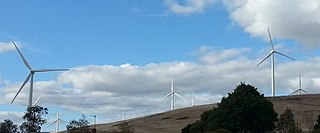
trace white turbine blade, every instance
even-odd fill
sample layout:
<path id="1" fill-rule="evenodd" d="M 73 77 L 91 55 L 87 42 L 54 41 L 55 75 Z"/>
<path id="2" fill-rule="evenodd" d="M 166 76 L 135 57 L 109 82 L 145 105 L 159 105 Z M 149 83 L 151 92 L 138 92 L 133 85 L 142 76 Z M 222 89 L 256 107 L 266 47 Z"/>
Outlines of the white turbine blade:
<path id="1" fill-rule="evenodd" d="M 18 52 L 24 63 L 29 69 L 30 70 L 32 70 L 31 66 L 29 64 L 25 58 L 20 51 L 16 45 L 14 41 L 12 41 L 13 44 Z"/>
<path id="2" fill-rule="evenodd" d="M 257 64 L 257 66 L 258 66 L 268 58 L 275 52 L 270 52 L 262 61 Z"/>
<path id="3" fill-rule="evenodd" d="M 269 39 L 271 46 L 272 50 L 274 50 L 274 46 L 273 43 L 269 29 L 270 28 L 267 28 L 269 37 Z"/>
<path id="4" fill-rule="evenodd" d="M 29 80 L 32 74 L 33 73 L 30 73 L 25 80 L 19 90 L 16 94 L 12 101 L 11 100 L 11 104 L 12 104 L 18 95 L 21 91 L 25 85 Z"/>
<path id="5" fill-rule="evenodd" d="M 162 100 L 172 95 L 174 93 L 169 93 L 169 94 L 162 98 Z"/>
<path id="6" fill-rule="evenodd" d="M 43 72 L 56 71 L 68 71 L 71 69 L 40 69 L 38 70 L 34 70 L 34 72 Z"/>
<path id="7" fill-rule="evenodd" d="M 47 127 L 50 127 L 51 126 L 59 120 L 56 120 Z"/>
<path id="8" fill-rule="evenodd" d="M 295 59 L 291 57 L 284 54 L 280 53 L 276 51 L 274 52 L 276 53 L 283 56 L 293 60 L 295 61 Z"/>
<path id="9" fill-rule="evenodd" d="M 40 96 L 40 98 L 39 96 L 35 102 L 34 102 L 33 106 L 37 105 L 38 101 L 40 100 L 42 96 Z"/>
<path id="10" fill-rule="evenodd" d="M 185 99 L 185 98 L 178 94 L 179 93 L 175 93 L 173 94 L 181 98 Z"/>

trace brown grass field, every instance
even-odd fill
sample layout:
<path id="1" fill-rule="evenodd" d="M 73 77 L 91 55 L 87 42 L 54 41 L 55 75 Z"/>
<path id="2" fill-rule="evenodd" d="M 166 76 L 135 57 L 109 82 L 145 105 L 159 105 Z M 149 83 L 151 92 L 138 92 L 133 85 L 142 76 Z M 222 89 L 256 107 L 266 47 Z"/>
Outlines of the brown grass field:
<path id="1" fill-rule="evenodd" d="M 178 109 L 161 113 L 146 116 L 132 119 L 126 121 L 135 128 L 135 133 L 180 133 L 182 128 L 186 126 L 187 124 L 192 123 L 200 119 L 200 116 L 203 112 L 213 108 L 217 104 L 209 104 L 207 105 L 202 105 Z M 315 122 L 318 114 L 320 114 L 320 94 L 306 94 L 304 95 L 285 96 L 271 97 L 267 97 L 274 105 L 274 109 L 278 112 L 278 116 L 284 112 L 286 108 L 290 108 L 294 114 L 296 122 L 301 125 L 302 129 L 305 131 L 312 129 Z M 117 126 L 121 121 L 116 122 L 96 125 L 97 133 L 113 133 Z"/>

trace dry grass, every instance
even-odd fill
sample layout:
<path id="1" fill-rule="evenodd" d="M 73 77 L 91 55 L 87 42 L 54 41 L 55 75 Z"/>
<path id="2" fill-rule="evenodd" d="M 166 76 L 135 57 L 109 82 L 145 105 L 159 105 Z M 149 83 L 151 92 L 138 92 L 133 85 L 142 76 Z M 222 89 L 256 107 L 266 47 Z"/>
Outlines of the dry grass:
<path id="1" fill-rule="evenodd" d="M 194 123 L 196 121 L 200 119 L 200 115 L 205 111 L 212 109 L 215 104 L 211 104 L 207 105 L 203 105 L 185 108 L 178 109 L 171 111 L 147 116 L 133 119 L 126 121 L 134 127 L 136 133 L 179 133 L 183 127 L 190 123 Z M 280 114 L 284 112 L 287 107 L 291 109 L 295 116 L 296 122 L 298 122 L 305 131 L 308 129 L 312 128 L 315 122 L 317 116 L 320 112 L 320 94 L 309 94 L 307 95 L 285 96 L 268 98 L 274 105 L 275 110 Z M 98 133 L 112 133 L 116 127 L 120 122 L 113 122 L 115 123 L 101 124 L 97 124 L 97 129 Z"/>

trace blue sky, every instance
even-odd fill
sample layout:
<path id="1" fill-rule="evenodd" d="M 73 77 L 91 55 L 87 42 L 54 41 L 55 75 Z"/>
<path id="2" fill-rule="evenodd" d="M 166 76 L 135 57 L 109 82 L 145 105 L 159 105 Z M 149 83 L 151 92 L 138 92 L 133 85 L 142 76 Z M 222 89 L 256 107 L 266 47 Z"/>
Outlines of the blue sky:
<path id="1" fill-rule="evenodd" d="M 319 68 L 320 2 L 316 0 L 301 1 L 297 0 L 270 1 L 266 0 L 158 0 L 149 1 L 133 0 L 117 0 L 86 2 L 88 1 L 20 1 L 0 1 L 0 8 L 0 71 L 0 95 L 4 100 L 0 100 L 0 120 L 9 117 L 19 124 L 19 118 L 25 109 L 23 104 L 27 104 L 28 84 L 23 90 L 13 105 L 9 104 L 28 72 L 10 41 L 15 41 L 26 58 L 34 69 L 45 68 L 71 68 L 69 72 L 40 73 L 35 76 L 35 84 L 34 99 L 41 95 L 43 97 L 39 104 L 49 107 L 48 121 L 52 122 L 55 118 L 55 112 L 68 112 L 60 116 L 67 121 L 80 118 L 80 114 L 98 114 L 98 122 L 107 122 L 120 120 L 122 112 L 129 118 L 170 110 L 170 100 L 161 100 L 170 90 L 170 79 L 174 76 L 176 83 L 176 90 L 188 100 L 177 100 L 177 107 L 187 107 L 191 102 L 191 94 L 195 92 L 196 104 L 204 104 L 217 102 L 242 81 L 249 83 L 257 87 L 261 93 L 270 96 L 270 61 L 266 60 L 260 67 L 256 67 L 257 63 L 269 53 L 270 47 L 267 36 L 267 27 L 269 27 L 277 51 L 289 55 L 297 60 L 293 62 L 280 56 L 276 56 L 276 79 L 277 95 L 286 95 L 298 88 L 298 72 L 302 73 L 304 88 L 311 93 L 318 93 L 320 85 Z M 53 131 L 54 127 L 44 127 L 48 131 Z"/>

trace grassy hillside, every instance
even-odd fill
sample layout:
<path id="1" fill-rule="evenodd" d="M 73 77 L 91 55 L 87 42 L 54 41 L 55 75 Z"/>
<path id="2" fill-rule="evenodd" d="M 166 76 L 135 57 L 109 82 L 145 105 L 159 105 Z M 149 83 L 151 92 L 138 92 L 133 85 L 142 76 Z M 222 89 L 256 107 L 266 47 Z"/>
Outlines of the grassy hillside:
<path id="1" fill-rule="evenodd" d="M 213 108 L 217 104 L 210 104 L 208 105 L 202 105 L 191 107 L 178 109 L 171 111 L 161 113 L 147 116 L 133 119 L 126 121 L 131 125 L 132 125 L 137 133 L 178 133 L 182 131 L 180 130 L 188 124 L 192 123 L 200 119 L 200 116 L 203 112 Z M 311 128 L 313 128 L 317 115 L 320 114 L 320 94 L 309 94 L 305 95 L 285 96 L 268 98 L 274 105 L 274 109 L 280 114 L 284 112 L 287 107 L 291 109 L 295 116 L 296 122 L 298 122 L 305 131 Z M 113 133 L 117 126 L 120 122 L 113 122 L 115 123 L 99 124 L 96 126 L 98 133 Z"/>

